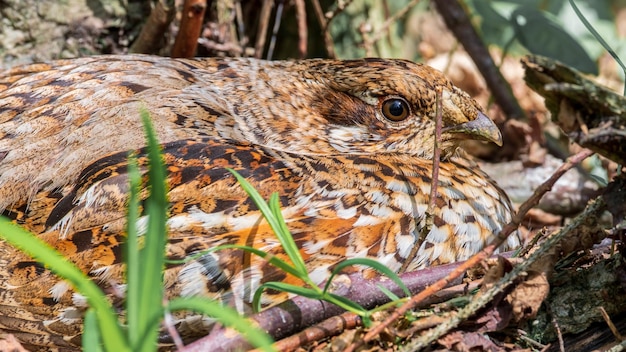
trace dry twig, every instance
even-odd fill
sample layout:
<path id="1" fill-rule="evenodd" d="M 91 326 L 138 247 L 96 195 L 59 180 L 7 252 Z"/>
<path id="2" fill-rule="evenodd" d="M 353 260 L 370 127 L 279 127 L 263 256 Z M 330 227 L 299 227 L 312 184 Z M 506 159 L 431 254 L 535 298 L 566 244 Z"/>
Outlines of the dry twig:
<path id="1" fill-rule="evenodd" d="M 376 33 L 369 37 L 364 37 L 364 47 L 368 48 L 370 47 L 384 36 L 388 34 L 390 26 L 404 16 L 411 8 L 417 4 L 421 0 L 413 0 L 405 6 L 390 17 L 386 20 L 380 28 L 377 28 Z"/>
<path id="2" fill-rule="evenodd" d="M 625 340 L 623 336 L 620 333 L 611 319 L 609 315 L 604 308 L 604 307 L 600 306 L 598 308 L 601 313 L 601 314 L 607 325 L 613 334 L 616 339 L 616 340 L 620 342 Z"/>
<path id="3" fill-rule="evenodd" d="M 437 193 L 439 174 L 439 163 L 441 155 L 441 151 L 439 145 L 441 139 L 442 127 L 442 91 L 441 87 L 437 87 L 436 92 L 436 107 L 435 130 L 433 153 L 433 162 L 432 177 L 430 186 L 429 203 L 427 209 L 423 227 L 418 235 L 417 243 L 412 247 L 411 251 L 403 263 L 398 272 L 400 274 L 405 272 L 408 266 L 413 260 L 415 257 L 427 235 L 430 231 L 432 227 L 433 217 L 432 215 L 435 208 L 435 204 L 437 197 Z"/>
<path id="4" fill-rule="evenodd" d="M 271 15 L 271 11 L 273 4 L 273 0 L 263 0 L 261 11 L 259 17 L 259 22 L 256 39 L 254 57 L 259 59 L 262 58 L 268 29 L 269 27 L 269 22 Z"/>
<path id="5" fill-rule="evenodd" d="M 298 45 L 298 54 L 300 59 L 304 59 L 307 55 L 308 49 L 308 28 L 306 19 L 306 8 L 304 0 L 294 0 L 296 11 L 296 18 L 298 30 L 298 38 L 299 36 Z"/>
<path id="6" fill-rule="evenodd" d="M 284 7 L 284 3 L 282 1 L 278 1 L 274 18 L 274 25 L 272 29 L 272 34 L 268 48 L 266 57 L 267 61 L 272 59 L 276 43 L 278 31 L 279 31 L 282 20 L 282 15 Z"/>

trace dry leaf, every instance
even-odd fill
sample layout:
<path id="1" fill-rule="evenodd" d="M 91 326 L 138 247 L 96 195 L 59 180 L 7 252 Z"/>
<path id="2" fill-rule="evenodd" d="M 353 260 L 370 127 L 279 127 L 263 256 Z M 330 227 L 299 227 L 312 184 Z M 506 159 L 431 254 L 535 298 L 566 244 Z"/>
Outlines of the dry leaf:
<path id="1" fill-rule="evenodd" d="M 511 293 L 507 296 L 506 300 L 510 303 L 513 308 L 513 317 L 515 322 L 535 317 L 541 305 L 548 295 L 550 288 L 547 278 L 546 273 L 538 272 L 529 272 L 525 280 L 517 285 Z"/>

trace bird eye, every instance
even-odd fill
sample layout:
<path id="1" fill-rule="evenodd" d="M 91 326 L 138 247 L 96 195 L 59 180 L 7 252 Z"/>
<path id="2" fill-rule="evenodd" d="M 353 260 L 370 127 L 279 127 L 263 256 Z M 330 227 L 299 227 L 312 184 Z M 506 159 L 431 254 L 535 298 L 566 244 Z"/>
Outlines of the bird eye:
<path id="1" fill-rule="evenodd" d="M 398 122 L 403 120 L 407 118 L 409 114 L 410 110 L 408 104 L 404 99 L 398 98 L 393 98 L 387 100 L 383 102 L 382 107 L 382 113 L 388 120 Z"/>

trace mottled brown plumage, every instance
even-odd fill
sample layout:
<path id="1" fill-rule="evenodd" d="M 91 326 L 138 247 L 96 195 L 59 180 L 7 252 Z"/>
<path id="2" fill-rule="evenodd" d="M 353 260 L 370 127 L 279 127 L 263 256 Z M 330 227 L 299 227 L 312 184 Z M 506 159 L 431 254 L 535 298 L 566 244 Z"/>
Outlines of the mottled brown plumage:
<path id="1" fill-rule="evenodd" d="M 285 256 L 268 225 L 225 167 L 235 168 L 266 197 L 278 190 L 285 217 L 314 280 L 321 283 L 328 275 L 329 267 L 346 258 L 368 256 L 398 271 L 415 245 L 420 249 L 407 266 L 409 270 L 465 259 L 479 250 L 511 217 L 511 207 L 505 194 L 477 166 L 457 150 L 459 139 L 470 138 L 501 142 L 498 130 L 472 99 L 432 68 L 400 60 L 367 59 L 346 61 L 318 60 L 269 62 L 250 59 L 216 59 L 178 60 L 146 56 L 104 56 L 25 66 L 0 74 L 0 209 L 57 248 L 110 292 L 123 292 L 120 246 L 124 239 L 128 184 L 126 171 L 128 151 L 138 149 L 140 164 L 145 166 L 144 142 L 139 109 L 148 108 L 163 147 L 168 173 L 170 209 L 168 256 L 178 260 L 210 247 L 228 243 L 248 244 L 280 256 Z M 16 335 L 29 346 L 52 345 L 65 349 L 79 343 L 80 317 L 86 303 L 63 282 L 6 244 L 0 244 L 0 328 Z M 262 260 L 237 250 L 210 253 L 184 264 L 168 266 L 165 273 L 167 297 L 199 295 L 215 298 L 245 311 L 255 289 L 263 282 L 274 280 L 297 283 L 296 279 L 277 271 Z M 442 156 L 433 227 L 426 237 L 420 239 L 430 192 L 437 88 L 442 90 Z M 182 314 L 177 317 L 183 337 L 201 333 L 200 320 Z M 272 304 L 288 298 L 283 293 L 266 294 L 264 303 Z M 506 247 L 518 246 L 518 238 L 510 237 Z"/>

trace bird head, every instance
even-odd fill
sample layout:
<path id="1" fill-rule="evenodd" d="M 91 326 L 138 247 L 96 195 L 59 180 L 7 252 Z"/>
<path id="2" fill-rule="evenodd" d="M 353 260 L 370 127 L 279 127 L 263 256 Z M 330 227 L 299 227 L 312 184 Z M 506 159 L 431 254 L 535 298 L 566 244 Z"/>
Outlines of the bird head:
<path id="1" fill-rule="evenodd" d="M 360 154 L 399 153 L 429 157 L 432 153 L 435 136 L 435 124 L 438 114 L 441 119 L 442 133 L 439 145 L 444 155 L 452 153 L 462 139 L 472 139 L 488 141 L 501 145 L 502 137 L 497 127 L 484 113 L 481 107 L 466 93 L 455 86 L 440 72 L 428 66 L 403 60 L 381 59 L 362 59 L 358 60 L 309 60 L 301 69 L 302 79 L 310 93 L 310 107 L 322 116 L 323 135 L 320 139 L 327 138 L 329 148 L 340 152 Z M 441 100 L 440 111 L 436 108 L 438 96 Z"/>

